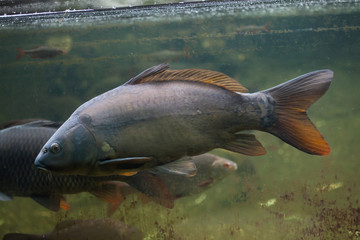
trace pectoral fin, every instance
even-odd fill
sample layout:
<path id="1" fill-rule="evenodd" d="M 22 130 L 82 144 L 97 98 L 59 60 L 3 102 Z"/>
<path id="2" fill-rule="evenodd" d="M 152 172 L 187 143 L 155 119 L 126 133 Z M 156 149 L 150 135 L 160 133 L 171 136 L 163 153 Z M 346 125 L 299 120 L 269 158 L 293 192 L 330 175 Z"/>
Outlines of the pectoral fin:
<path id="1" fill-rule="evenodd" d="M 135 169 L 140 167 L 144 164 L 152 160 L 152 158 L 150 157 L 133 157 L 129 158 L 120 158 L 116 159 L 102 160 L 98 162 L 99 165 L 109 167 L 115 169 Z"/>
<path id="2" fill-rule="evenodd" d="M 247 155 L 252 156 L 264 155 L 266 152 L 264 148 L 260 142 L 256 139 L 255 135 L 251 134 L 236 134 L 237 137 L 235 141 L 226 144 L 223 148 L 227 150 Z"/>
<path id="3" fill-rule="evenodd" d="M 136 172 L 138 171 L 133 171 L 131 172 L 123 172 L 119 173 L 119 175 L 124 176 L 132 176 L 138 173 Z"/>
<path id="4" fill-rule="evenodd" d="M 184 175 L 190 177 L 196 175 L 197 171 L 196 165 L 195 164 L 193 160 L 189 157 L 184 157 L 180 159 L 173 162 L 168 163 L 160 166 L 155 167 L 156 170 L 164 172 L 170 174 L 175 174 Z"/>

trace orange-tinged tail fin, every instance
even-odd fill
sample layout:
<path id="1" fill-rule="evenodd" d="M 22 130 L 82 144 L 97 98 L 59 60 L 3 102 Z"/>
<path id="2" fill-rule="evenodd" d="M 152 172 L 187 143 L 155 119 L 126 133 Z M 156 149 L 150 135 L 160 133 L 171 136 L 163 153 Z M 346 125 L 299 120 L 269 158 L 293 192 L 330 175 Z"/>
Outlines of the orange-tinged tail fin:
<path id="1" fill-rule="evenodd" d="M 16 59 L 18 60 L 18 59 L 22 58 L 25 54 L 24 50 L 20 48 L 16 48 L 17 52 L 18 50 L 18 55 Z"/>
<path id="2" fill-rule="evenodd" d="M 270 32 L 269 27 L 269 23 L 266 23 L 264 26 L 264 30 L 269 33 Z"/>
<path id="3" fill-rule="evenodd" d="M 330 84 L 333 77 L 333 72 L 330 70 L 320 70 L 306 74 L 267 90 L 263 91 L 263 93 L 271 95 L 275 101 L 275 106 L 274 113 L 277 120 L 272 126 L 266 129 L 266 131 L 271 133 L 286 142 L 304 152 L 316 155 L 328 155 L 330 152 L 330 147 L 321 134 L 307 116 L 306 110 L 326 92 Z"/>

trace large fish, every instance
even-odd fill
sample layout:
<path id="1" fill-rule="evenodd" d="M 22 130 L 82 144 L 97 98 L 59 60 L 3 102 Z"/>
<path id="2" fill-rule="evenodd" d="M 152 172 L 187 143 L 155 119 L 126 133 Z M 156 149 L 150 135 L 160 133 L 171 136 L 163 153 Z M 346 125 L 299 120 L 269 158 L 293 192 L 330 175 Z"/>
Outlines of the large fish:
<path id="1" fill-rule="evenodd" d="M 126 225 L 126 224 L 114 219 L 107 218 L 103 219 L 97 219 L 75 220 L 69 220 L 61 222 L 57 224 L 53 231 L 48 233 L 38 235 L 21 233 L 9 233 L 4 236 L 3 240 L 91 240 L 139 240 L 143 239 L 143 234 L 139 230 L 134 227 Z"/>
<path id="2" fill-rule="evenodd" d="M 81 105 L 45 144 L 35 161 L 35 165 L 40 168 L 63 174 L 107 175 L 119 172 L 128 173 L 155 166 L 167 164 L 168 171 L 193 173 L 193 166 L 176 161 L 185 156 L 195 156 L 209 151 L 215 148 L 221 148 L 248 155 L 264 155 L 265 150 L 253 134 L 240 133 L 245 130 L 257 130 L 269 132 L 295 147 L 307 153 L 318 155 L 327 155 L 330 151 L 330 147 L 307 116 L 306 109 L 326 92 L 333 77 L 333 72 L 329 70 L 320 70 L 306 74 L 267 90 L 251 93 L 235 80 L 224 74 L 213 71 L 198 69 L 168 70 L 168 64 L 161 64 L 148 69 L 119 87 L 98 96 Z"/>
<path id="3" fill-rule="evenodd" d="M 4 201 L 9 200 L 14 196 L 30 197 L 42 205 L 51 210 L 56 211 L 60 208 L 69 209 L 69 205 L 65 200 L 64 194 L 73 194 L 86 191 L 91 193 L 99 198 L 108 202 L 113 208 L 119 204 L 118 193 L 118 189 L 124 184 L 119 181 L 126 181 L 131 185 L 166 207 L 172 207 L 171 196 L 168 189 L 161 181 L 154 176 L 135 176 L 131 178 L 117 175 L 113 176 L 100 177 L 78 176 L 58 176 L 49 174 L 41 171 L 35 167 L 33 163 L 38 153 L 49 138 L 53 135 L 60 125 L 60 124 L 45 120 L 35 121 L 31 119 L 12 122 L 9 124 L 3 124 L 8 127 L 0 131 L 0 200 Z"/>

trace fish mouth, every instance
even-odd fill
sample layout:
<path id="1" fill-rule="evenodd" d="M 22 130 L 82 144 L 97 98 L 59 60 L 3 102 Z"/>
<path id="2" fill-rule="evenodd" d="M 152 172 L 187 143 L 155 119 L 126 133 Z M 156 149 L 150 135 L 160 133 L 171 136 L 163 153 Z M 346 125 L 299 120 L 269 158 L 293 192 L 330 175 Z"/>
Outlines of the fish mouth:
<path id="1" fill-rule="evenodd" d="M 236 163 L 234 164 L 229 164 L 228 169 L 230 169 L 232 171 L 236 171 L 237 169 L 238 168 Z"/>
<path id="2" fill-rule="evenodd" d="M 42 172 L 44 172 L 49 173 L 50 171 L 46 168 L 47 167 L 38 161 L 35 161 L 35 165 L 37 169 L 38 169 Z"/>
<path id="3" fill-rule="evenodd" d="M 235 172 L 238 168 L 237 164 L 235 163 L 232 168 Z"/>
<path id="4" fill-rule="evenodd" d="M 50 171 L 44 167 L 38 166 L 37 167 L 40 171 L 45 173 L 49 173 Z"/>

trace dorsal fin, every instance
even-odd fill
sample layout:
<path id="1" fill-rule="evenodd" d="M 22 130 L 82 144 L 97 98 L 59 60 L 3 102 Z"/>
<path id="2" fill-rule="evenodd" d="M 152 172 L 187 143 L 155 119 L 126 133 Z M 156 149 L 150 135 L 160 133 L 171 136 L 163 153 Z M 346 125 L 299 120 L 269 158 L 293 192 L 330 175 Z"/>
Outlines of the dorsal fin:
<path id="1" fill-rule="evenodd" d="M 166 63 L 165 63 L 152 67 L 144 71 L 135 77 L 129 80 L 126 84 L 134 85 L 143 83 L 148 82 L 171 81 L 192 81 L 201 82 L 218 86 L 233 92 L 248 92 L 248 90 L 235 80 L 232 78 L 222 73 L 214 71 L 202 69 L 193 69 L 171 70 L 166 69 L 170 66 Z"/>
<path id="2" fill-rule="evenodd" d="M 58 128 L 64 123 L 62 122 L 55 122 L 48 120 L 37 120 L 39 121 L 35 121 L 24 124 L 24 126 L 27 125 L 25 126 L 41 127 Z"/>
<path id="3" fill-rule="evenodd" d="M 148 82 L 146 80 L 147 78 L 157 74 L 159 74 L 163 72 L 169 68 L 169 64 L 167 63 L 162 63 L 162 64 L 151 67 L 142 72 L 136 76 L 132 78 L 123 85 L 134 85 L 139 84 L 144 82 Z"/>

